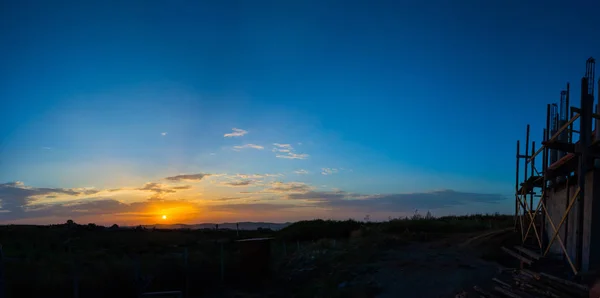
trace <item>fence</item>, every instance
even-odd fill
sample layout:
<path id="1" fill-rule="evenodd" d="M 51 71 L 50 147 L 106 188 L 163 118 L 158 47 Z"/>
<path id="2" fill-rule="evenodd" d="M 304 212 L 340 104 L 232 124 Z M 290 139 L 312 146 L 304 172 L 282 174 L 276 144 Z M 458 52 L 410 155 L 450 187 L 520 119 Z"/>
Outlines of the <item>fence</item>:
<path id="1" fill-rule="evenodd" d="M 251 278 L 246 270 L 241 270 L 240 245 L 234 241 L 224 242 L 207 242 L 193 246 L 164 248 L 136 253 L 128 253 L 103 249 L 88 251 L 82 251 L 70 246 L 63 252 L 55 252 L 33 256 L 5 256 L 0 246 L 0 298 L 25 297 L 39 296 L 43 293 L 44 297 L 71 297 L 75 298 L 114 297 L 191 297 L 204 296 L 218 293 L 228 287 L 242 286 L 245 279 Z M 273 239 L 270 243 L 270 263 L 274 264 L 303 250 L 310 242 L 286 242 Z"/>

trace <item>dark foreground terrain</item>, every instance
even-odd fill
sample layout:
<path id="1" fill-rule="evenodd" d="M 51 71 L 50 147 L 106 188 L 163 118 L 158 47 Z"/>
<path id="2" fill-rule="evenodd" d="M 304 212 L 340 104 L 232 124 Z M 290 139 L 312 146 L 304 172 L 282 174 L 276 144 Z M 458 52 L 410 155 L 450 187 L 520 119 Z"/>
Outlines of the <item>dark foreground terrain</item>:
<path id="1" fill-rule="evenodd" d="M 212 230 L 167 230 L 140 228 L 125 229 L 116 227 L 106 228 L 93 225 L 78 225 L 73 223 L 51 226 L 0 226 L 0 242 L 3 246 L 2 271 L 5 297 L 136 297 L 145 292 L 166 291 L 182 291 L 182 297 L 452 297 L 463 291 L 469 292 L 473 285 L 485 286 L 498 271 L 499 266 L 512 266 L 514 261 L 500 250 L 501 245 L 510 246 L 518 241 L 510 229 L 513 223 L 512 216 L 492 215 L 481 215 L 436 218 L 416 216 L 409 219 L 398 219 L 380 223 L 368 223 L 352 221 L 328 221 L 316 220 L 295 223 L 279 231 L 264 229 L 254 231 Z M 248 256 L 236 240 L 271 237 L 268 259 L 264 262 L 268 269 L 267 274 L 257 269 L 263 265 L 259 257 L 248 262 Z"/>

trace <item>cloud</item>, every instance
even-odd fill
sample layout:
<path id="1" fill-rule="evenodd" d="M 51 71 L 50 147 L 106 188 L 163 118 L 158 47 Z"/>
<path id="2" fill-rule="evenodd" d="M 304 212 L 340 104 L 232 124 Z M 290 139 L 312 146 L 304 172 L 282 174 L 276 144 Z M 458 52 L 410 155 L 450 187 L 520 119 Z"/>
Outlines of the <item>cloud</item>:
<path id="1" fill-rule="evenodd" d="M 157 193 L 173 193 L 176 191 L 171 189 L 167 186 L 163 184 L 154 183 L 152 182 L 148 182 L 150 183 L 146 183 L 143 187 L 136 189 L 138 190 L 151 191 Z"/>
<path id="2" fill-rule="evenodd" d="M 178 208 L 176 214 L 183 214 L 191 219 L 198 218 L 199 210 L 204 214 L 210 214 L 214 211 L 237 212 L 253 212 L 285 210 L 302 207 L 311 207 L 340 216 L 362 213 L 405 213 L 417 209 L 421 210 L 450 209 L 460 210 L 471 204 L 496 204 L 501 207 L 508 197 L 498 194 L 476 193 L 447 190 L 413 193 L 367 194 L 347 192 L 339 189 L 324 191 L 305 183 L 273 181 L 269 180 L 278 174 L 244 174 L 226 175 L 215 175 L 226 180 L 218 180 L 221 184 L 234 187 L 261 187 L 255 190 L 240 192 L 224 192 L 212 199 L 194 201 L 171 199 L 182 191 L 193 189 L 192 185 L 172 185 L 165 183 L 149 182 L 139 187 L 100 190 L 85 188 L 38 188 L 25 185 L 21 182 L 12 182 L 0 184 L 0 217 L 2 222 L 24 219 L 29 220 L 50 217 L 63 218 L 85 218 L 93 220 L 110 220 L 115 216 L 125 217 L 138 222 L 146 217 L 156 216 L 156 212 L 170 208 Z M 178 182 L 188 180 L 194 181 L 201 180 L 204 174 L 170 176 L 172 181 Z M 257 199 L 254 203 L 246 198 Z M 324 212 L 321 216 L 331 216 Z"/>
<path id="3" fill-rule="evenodd" d="M 197 174 L 184 174 L 163 178 L 166 180 L 174 182 L 186 181 L 191 182 L 197 182 L 203 179 L 204 177 L 211 176 L 211 174 L 199 173 Z"/>
<path id="4" fill-rule="evenodd" d="M 3 215 L 3 219 L 10 220 L 14 220 L 32 218 L 60 217 L 66 219 L 70 218 L 74 219 L 87 216 L 95 217 L 109 215 L 109 218 L 114 218 L 120 216 L 134 216 L 139 219 L 141 217 L 154 217 L 157 215 L 147 212 L 150 210 L 160 210 L 186 207 L 189 212 L 195 212 L 199 209 L 197 204 L 193 202 L 182 200 L 171 200 L 149 199 L 144 201 L 129 203 L 125 203 L 112 199 L 101 199 L 94 200 L 79 200 L 67 203 L 49 204 L 37 204 L 32 206 L 28 206 L 24 212 L 19 213 L 11 212 L 5 213 L 6 216 Z"/>
<path id="5" fill-rule="evenodd" d="M 248 131 L 241 129 L 236 128 L 232 128 L 232 131 L 233 132 L 224 134 L 224 137 L 240 137 L 245 135 L 249 132 Z"/>
<path id="6" fill-rule="evenodd" d="M 167 134 L 167 132 L 162 132 L 161 134 L 162 136 L 166 136 Z"/>
<path id="7" fill-rule="evenodd" d="M 237 151 L 242 149 L 249 148 L 261 150 L 265 149 L 264 148 L 264 147 L 259 145 L 253 144 L 244 144 L 246 145 L 237 146 L 233 146 L 233 149 Z"/>
<path id="8" fill-rule="evenodd" d="M 322 168 L 321 174 L 324 175 L 329 175 L 336 174 L 340 171 L 338 169 L 334 168 Z"/>
<path id="9" fill-rule="evenodd" d="M 297 200 L 304 200 L 321 202 L 335 200 L 343 199 L 349 197 L 354 196 L 346 192 L 340 191 L 310 191 L 302 193 L 295 193 L 287 195 L 288 199 Z"/>
<path id="10" fill-rule="evenodd" d="M 299 170 L 294 171 L 294 173 L 302 175 L 303 174 L 309 174 L 309 172 L 308 171 L 303 169 L 299 169 Z"/>
<path id="11" fill-rule="evenodd" d="M 272 145 L 276 146 L 271 150 L 276 153 L 276 157 L 278 158 L 293 159 L 306 159 L 310 156 L 307 154 L 299 154 L 295 152 L 295 150 L 292 145 L 288 144 L 285 144 L 275 143 Z"/>
<path id="12" fill-rule="evenodd" d="M 250 186 L 254 186 L 265 185 L 271 183 L 278 177 L 284 176 L 281 174 L 271 174 L 268 173 L 264 174 L 225 174 L 219 175 L 218 179 L 211 179 L 211 183 L 223 186 L 232 187 Z"/>
<path id="13" fill-rule="evenodd" d="M 171 187 L 171 189 L 176 190 L 185 190 L 190 189 L 193 187 L 190 185 L 185 185 L 183 186 L 177 186 Z"/>
<path id="14" fill-rule="evenodd" d="M 290 204 L 263 203 L 255 203 L 233 204 L 227 204 L 212 205 L 210 210 L 219 211 L 224 211 L 244 213 L 259 213 L 271 211 L 279 211 L 287 209 L 296 208 L 301 206 Z"/>
<path id="15" fill-rule="evenodd" d="M 197 209 L 196 203 L 184 200 L 170 200 L 160 199 L 161 195 L 174 193 L 180 190 L 190 189 L 192 186 L 172 186 L 155 183 L 146 183 L 142 188 L 130 188 L 99 190 L 80 188 L 39 188 L 26 186 L 21 182 L 0 183 L 0 213 L 2 213 L 2 220 L 13 220 L 52 217 L 63 217 L 67 218 L 90 215 L 104 215 L 109 214 L 113 215 L 135 213 L 140 216 L 152 209 L 179 208 L 185 207 L 192 211 Z M 131 191 L 152 192 L 153 196 L 143 201 L 124 203 L 106 196 L 117 191 Z M 72 199 L 65 201 L 47 201 L 46 198 L 55 198 L 62 195 Z"/>
<path id="16" fill-rule="evenodd" d="M 293 150 L 293 146 L 292 148 L 291 144 L 286 144 L 274 143 L 272 144 L 281 150 L 279 151 L 289 150 L 284 152 L 287 152 L 290 150 Z"/>
<path id="17" fill-rule="evenodd" d="M 49 147 L 42 147 L 42 149 L 46 150 L 50 150 L 53 148 Z"/>
<path id="18" fill-rule="evenodd" d="M 281 193 L 306 192 L 307 192 L 313 189 L 312 187 L 304 183 L 296 182 L 275 182 L 271 184 L 271 186 L 263 190 L 263 192 Z"/>
<path id="19" fill-rule="evenodd" d="M 151 191 L 155 194 L 150 198 L 158 199 L 156 198 L 160 198 L 165 194 L 167 194 L 174 193 L 180 190 L 184 190 L 191 189 L 191 185 L 179 186 L 170 186 L 168 185 L 151 182 L 147 183 L 142 187 L 135 190 L 147 191 Z"/>
<path id="20" fill-rule="evenodd" d="M 254 184 L 254 181 L 252 180 L 242 180 L 240 181 L 224 182 L 221 184 L 228 186 L 238 187 L 243 186 L 248 186 Z"/>
<path id="21" fill-rule="evenodd" d="M 52 197 L 52 195 L 60 194 L 73 196 L 84 195 L 91 195 L 97 193 L 99 190 L 81 188 L 79 189 L 57 188 L 37 188 L 25 186 L 23 182 L 18 181 L 16 182 L 12 182 L 0 184 L 0 208 L 12 212 L 23 212 L 26 206 L 37 200 L 43 196 L 48 196 Z"/>
<path id="22" fill-rule="evenodd" d="M 491 194 L 460 192 L 452 190 L 435 191 L 419 193 L 368 195 L 349 193 L 341 191 L 312 191 L 290 194 L 287 195 L 288 199 L 310 201 L 320 206 L 331 208 L 338 210 L 368 212 L 379 212 L 383 211 L 396 212 L 405 212 L 409 210 L 420 209 L 437 209 L 474 203 L 487 203 L 495 204 L 506 200 L 505 196 L 497 194 Z"/>
<path id="23" fill-rule="evenodd" d="M 223 201 L 227 201 L 238 200 L 243 199 L 248 197 L 222 197 L 217 200 Z"/>

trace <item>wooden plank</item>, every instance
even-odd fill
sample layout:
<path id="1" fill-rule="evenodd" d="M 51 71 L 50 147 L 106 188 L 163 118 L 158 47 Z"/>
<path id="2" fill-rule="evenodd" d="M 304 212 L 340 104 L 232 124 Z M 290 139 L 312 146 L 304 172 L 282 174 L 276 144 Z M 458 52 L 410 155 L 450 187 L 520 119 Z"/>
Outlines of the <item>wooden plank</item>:
<path id="1" fill-rule="evenodd" d="M 548 168 L 548 170 L 555 170 L 578 156 L 573 153 L 568 153 L 570 154 L 567 154 L 555 162 L 551 164 Z"/>
<path id="2" fill-rule="evenodd" d="M 511 288 L 511 285 L 508 284 L 502 281 L 497 278 L 492 278 L 493 281 L 505 287 L 510 288 Z"/>
<path id="3" fill-rule="evenodd" d="M 571 107 L 571 110 L 576 113 L 580 114 L 581 113 L 581 109 L 576 107 Z M 600 120 L 600 114 L 592 113 L 592 118 L 594 118 Z"/>
<path id="4" fill-rule="evenodd" d="M 572 143 L 562 142 L 556 140 L 552 142 L 542 142 L 542 144 L 546 147 L 550 149 L 555 149 L 561 151 L 572 153 L 574 153 L 576 148 L 576 145 Z"/>
<path id="5" fill-rule="evenodd" d="M 473 289 L 474 291 L 487 298 L 497 298 L 498 296 L 486 291 L 482 289 L 477 286 L 474 286 Z"/>
<path id="6" fill-rule="evenodd" d="M 570 286 L 582 291 L 587 292 L 589 292 L 589 287 L 586 286 L 575 282 L 570 281 L 560 278 L 541 272 L 540 271 L 540 276 L 550 279 L 556 282 L 562 283 L 562 284 Z"/>
<path id="7" fill-rule="evenodd" d="M 502 247 L 502 250 L 509 254 L 510 255 L 527 264 L 530 265 L 532 264 L 532 261 L 522 256 L 511 250 L 506 248 L 507 247 Z"/>
<path id="8" fill-rule="evenodd" d="M 520 272 L 521 274 L 525 274 L 537 280 L 541 279 L 540 278 L 540 275 L 534 272 L 527 269 L 521 269 Z"/>
<path id="9" fill-rule="evenodd" d="M 501 293 L 506 296 L 513 298 L 524 298 L 512 292 L 507 289 L 505 289 L 501 287 L 495 286 L 494 289 L 495 290 Z"/>
<path id="10" fill-rule="evenodd" d="M 530 250 L 521 246 L 514 246 L 515 249 L 519 251 L 536 260 L 539 260 L 541 257 L 541 255 Z"/>

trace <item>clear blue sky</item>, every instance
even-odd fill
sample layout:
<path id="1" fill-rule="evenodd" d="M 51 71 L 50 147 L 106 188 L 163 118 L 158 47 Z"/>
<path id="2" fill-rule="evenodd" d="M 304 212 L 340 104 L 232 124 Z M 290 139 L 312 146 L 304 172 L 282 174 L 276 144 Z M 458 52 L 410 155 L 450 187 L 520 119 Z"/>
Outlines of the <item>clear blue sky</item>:
<path id="1" fill-rule="evenodd" d="M 194 211 L 184 221 L 255 219 L 252 212 L 273 220 L 286 219 L 258 211 L 289 212 L 288 218 L 360 216 L 370 212 L 384 219 L 416 208 L 438 210 L 436 214 L 474 212 L 510 212 L 513 205 L 515 141 L 524 138 L 526 123 L 531 123 L 535 138 L 539 143 L 545 119 L 545 104 L 556 101 L 567 80 L 573 84 L 572 98 L 577 99 L 587 57 L 600 55 L 600 1 L 126 1 L 1 1 L 0 6 L 0 184 L 0 220 L 58 221 L 70 201 L 83 210 L 87 201 L 119 201 L 126 209 L 135 203 L 149 203 L 143 191 L 165 195 L 159 199 L 189 204 Z M 198 173 L 212 174 L 190 182 L 188 192 L 143 190 L 144 183 L 156 183 L 165 189 L 174 187 L 166 177 Z M 443 203 L 444 195 L 462 194 L 491 196 L 458 203 Z M 409 195 L 437 197 L 437 204 L 403 204 Z M 297 193 L 269 192 L 276 185 L 304 185 Z M 105 214 L 137 213 L 100 209 L 84 219 L 95 220 Z M 380 209 L 363 210 L 360 200 L 373 200 Z M 226 179 L 240 179 L 248 184 L 227 188 Z M 234 127 L 244 131 L 237 136 L 225 137 Z M 120 189 L 118 198 L 108 196 L 107 189 Z M 34 213 L 35 206 L 49 209 L 46 213 Z M 306 198 L 293 200 L 292 194 L 306 194 Z M 248 174 L 263 174 L 249 181 Z M 249 198 L 235 196 L 254 192 Z"/>

